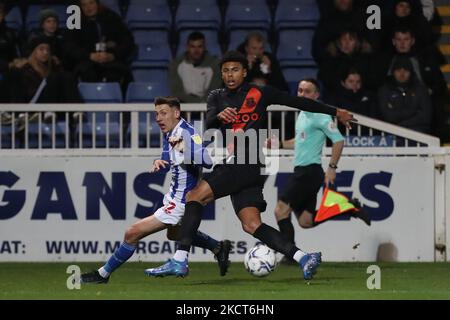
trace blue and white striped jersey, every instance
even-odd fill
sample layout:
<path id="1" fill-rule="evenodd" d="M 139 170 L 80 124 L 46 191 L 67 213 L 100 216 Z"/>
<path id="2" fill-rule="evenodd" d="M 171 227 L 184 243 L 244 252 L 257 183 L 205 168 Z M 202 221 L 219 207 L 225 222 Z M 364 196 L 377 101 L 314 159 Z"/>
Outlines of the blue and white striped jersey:
<path id="1" fill-rule="evenodd" d="M 186 194 L 196 186 L 200 177 L 201 171 L 201 167 L 212 168 L 212 161 L 206 149 L 203 145 L 201 137 L 193 126 L 183 119 L 181 119 L 174 129 L 165 135 L 163 141 L 163 149 L 161 159 L 169 162 L 172 176 L 169 193 L 171 198 L 176 200 L 184 204 L 185 200 Z M 182 137 L 184 144 L 184 152 L 177 151 L 169 142 L 170 137 L 178 138 Z"/>

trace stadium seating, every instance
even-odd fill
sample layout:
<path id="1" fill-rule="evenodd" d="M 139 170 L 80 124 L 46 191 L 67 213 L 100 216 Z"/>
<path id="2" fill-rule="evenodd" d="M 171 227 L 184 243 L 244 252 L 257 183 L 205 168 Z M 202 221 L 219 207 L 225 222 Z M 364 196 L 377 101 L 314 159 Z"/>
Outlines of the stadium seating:
<path id="1" fill-rule="evenodd" d="M 225 27 L 227 31 L 234 29 L 256 29 L 269 30 L 271 22 L 271 17 L 269 9 L 265 2 L 258 2 L 260 3 L 252 2 L 245 3 L 238 2 L 234 3 L 230 3 L 226 11 L 225 20 Z"/>
<path id="2" fill-rule="evenodd" d="M 167 3 L 159 2 L 154 2 L 150 3 L 147 2 L 143 3 L 131 3 L 128 8 L 125 20 L 128 26 L 131 30 L 138 29 L 161 29 L 170 30 L 172 22 L 172 17 Z"/>
<path id="3" fill-rule="evenodd" d="M 28 144 L 29 148 L 39 148 L 39 132 L 41 132 L 41 148 L 51 148 L 54 146 L 56 148 L 65 148 L 66 146 L 65 136 L 66 128 L 64 121 L 55 121 L 55 127 L 54 125 L 55 135 L 55 140 L 53 145 L 53 125 L 50 120 L 49 122 L 42 122 L 40 130 L 39 129 L 39 124 L 36 122 L 29 122 L 28 132 L 29 136 L 28 140 Z"/>
<path id="4" fill-rule="evenodd" d="M 126 103 L 153 103 L 154 99 L 159 96 L 168 96 L 169 92 L 168 87 L 158 82 L 134 82 L 129 85 L 126 96 Z"/>
<path id="5" fill-rule="evenodd" d="M 101 3 L 106 7 L 111 10 L 115 12 L 119 15 L 122 16 L 121 7 L 120 9 L 119 1 L 121 0 L 101 0 Z"/>
<path id="6" fill-rule="evenodd" d="M 184 29 L 210 29 L 219 30 L 221 23 L 221 15 L 217 4 L 210 5 L 201 3 L 190 3 L 180 2 L 180 3 L 176 12 L 175 21 L 175 27 L 177 31 Z"/>
<path id="7" fill-rule="evenodd" d="M 160 43 L 138 44 L 138 52 L 137 56 L 135 60 L 132 64 L 132 68 L 136 68 L 138 67 L 142 68 L 147 67 L 167 67 L 172 58 L 172 54 L 167 41 L 166 43 Z"/>
<path id="8" fill-rule="evenodd" d="M 23 25 L 22 15 L 19 6 L 18 8 L 17 6 L 12 8 L 6 16 L 5 19 L 6 25 L 17 32 L 20 31 Z"/>
<path id="9" fill-rule="evenodd" d="M 181 55 L 186 49 L 187 38 L 191 32 L 196 31 L 202 32 L 205 36 L 206 45 L 207 49 L 211 54 L 219 57 L 222 55 L 222 51 L 219 42 L 218 32 L 215 30 L 206 29 L 204 30 L 195 29 L 197 30 L 189 29 L 179 31 L 179 39 L 177 48 L 177 52 L 176 56 Z"/>
<path id="10" fill-rule="evenodd" d="M 315 1 L 311 2 L 302 0 L 290 0 L 286 1 L 280 1 L 278 5 L 275 13 L 274 24 L 276 30 L 298 28 L 303 28 L 308 27 L 313 28 L 317 25 L 320 15 L 318 7 Z"/>
<path id="11" fill-rule="evenodd" d="M 83 147 L 92 147 L 94 142 L 94 124 L 95 126 L 95 147 L 119 147 L 120 125 L 120 117 L 118 112 L 86 112 L 82 125 L 83 141 Z M 79 83 L 79 90 L 86 103 L 123 103 L 120 85 L 117 83 Z M 77 128 L 76 137 L 78 135 L 80 128 Z"/>
<path id="12" fill-rule="evenodd" d="M 312 41 L 314 30 L 312 29 L 299 29 L 297 30 L 281 30 L 279 33 L 279 45 L 277 51 L 277 56 L 281 67 L 295 67 L 308 65 L 309 66 L 316 65 L 311 52 L 312 46 Z"/>
<path id="13" fill-rule="evenodd" d="M 168 44 L 169 42 L 169 35 L 167 30 L 134 30 L 132 33 L 136 44 L 138 45 L 143 44 L 149 44 L 147 43 L 157 44 L 164 43 Z"/>
<path id="14" fill-rule="evenodd" d="M 133 77 L 135 82 L 157 82 L 167 86 L 168 83 L 168 72 L 167 68 L 154 68 L 146 67 L 141 68 L 137 67 L 133 70 Z"/>
<path id="15" fill-rule="evenodd" d="M 126 98 L 126 103 L 153 103 L 155 98 L 159 96 L 169 96 L 169 91 L 167 87 L 159 83 L 131 83 L 128 88 Z M 139 147 L 159 147 L 160 143 L 160 131 L 156 122 L 155 113 L 153 112 L 139 112 L 139 127 L 138 131 L 139 143 Z M 127 132 L 127 138 L 131 135 L 130 131 Z M 130 141 L 129 137 L 126 141 Z"/>

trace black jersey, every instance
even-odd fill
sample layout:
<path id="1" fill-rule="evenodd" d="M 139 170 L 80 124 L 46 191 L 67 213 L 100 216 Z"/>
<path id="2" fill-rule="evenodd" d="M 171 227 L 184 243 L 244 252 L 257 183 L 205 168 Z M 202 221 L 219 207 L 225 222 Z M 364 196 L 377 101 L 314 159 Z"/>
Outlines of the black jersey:
<path id="1" fill-rule="evenodd" d="M 230 90 L 226 88 L 217 89 L 210 92 L 207 100 L 206 129 L 215 128 L 223 130 L 223 137 L 226 138 L 226 128 L 236 132 L 241 131 L 267 129 L 267 107 L 273 104 L 283 105 L 306 111 L 327 114 L 335 116 L 337 109 L 317 101 L 308 98 L 291 96 L 279 90 L 269 86 L 262 87 L 244 82 L 237 90 Z M 236 108 L 238 113 L 236 117 L 235 122 L 227 124 L 222 123 L 216 116 L 228 107 Z M 254 144 L 245 146 L 247 156 L 249 149 L 258 150 L 264 142 L 257 139 L 257 149 Z"/>

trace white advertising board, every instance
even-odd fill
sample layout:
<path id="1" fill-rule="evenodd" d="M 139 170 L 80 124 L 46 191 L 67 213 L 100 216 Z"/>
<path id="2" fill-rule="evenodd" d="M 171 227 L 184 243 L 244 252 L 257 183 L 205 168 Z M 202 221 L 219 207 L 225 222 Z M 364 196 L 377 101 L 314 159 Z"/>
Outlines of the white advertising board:
<path id="1" fill-rule="evenodd" d="M 158 208 L 170 182 L 170 174 L 164 175 L 147 173 L 154 158 L 134 157 L 6 157 L 0 160 L 0 261 L 103 261 L 112 253 L 116 244 L 122 241 L 126 228 L 139 218 L 149 214 Z M 434 261 L 434 200 L 433 159 L 426 157 L 345 157 L 341 159 L 338 171 L 337 191 L 359 198 L 375 218 L 370 228 L 358 219 L 330 221 L 308 230 L 302 229 L 295 223 L 296 244 L 305 251 L 322 251 L 324 261 L 375 261 L 378 257 L 399 261 Z M 236 244 L 230 260 L 242 262 L 244 253 L 258 241 L 244 233 L 228 199 L 215 201 L 199 229 L 217 239 L 229 238 Z M 141 242 L 132 261 L 164 261 L 174 252 L 174 243 L 166 239 L 165 231 L 146 238 Z M 292 171 L 292 158 L 282 158 L 278 174 L 268 178 L 264 190 L 268 210 L 262 214 L 264 222 L 277 228 L 273 213 L 279 188 L 288 180 Z M 213 261 L 212 254 L 197 248 L 191 256 L 191 261 Z"/>

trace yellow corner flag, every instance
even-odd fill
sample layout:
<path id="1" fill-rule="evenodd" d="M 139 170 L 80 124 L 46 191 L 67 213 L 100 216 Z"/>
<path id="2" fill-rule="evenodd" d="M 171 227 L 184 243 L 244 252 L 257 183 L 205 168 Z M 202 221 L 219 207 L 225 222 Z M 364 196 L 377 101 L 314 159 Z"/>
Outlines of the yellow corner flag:
<path id="1" fill-rule="evenodd" d="M 342 194 L 332 190 L 325 188 L 323 197 L 321 203 L 320 207 L 315 217 L 315 222 L 321 222 L 348 211 L 351 210 L 360 211 L 352 204 L 347 197 Z"/>

